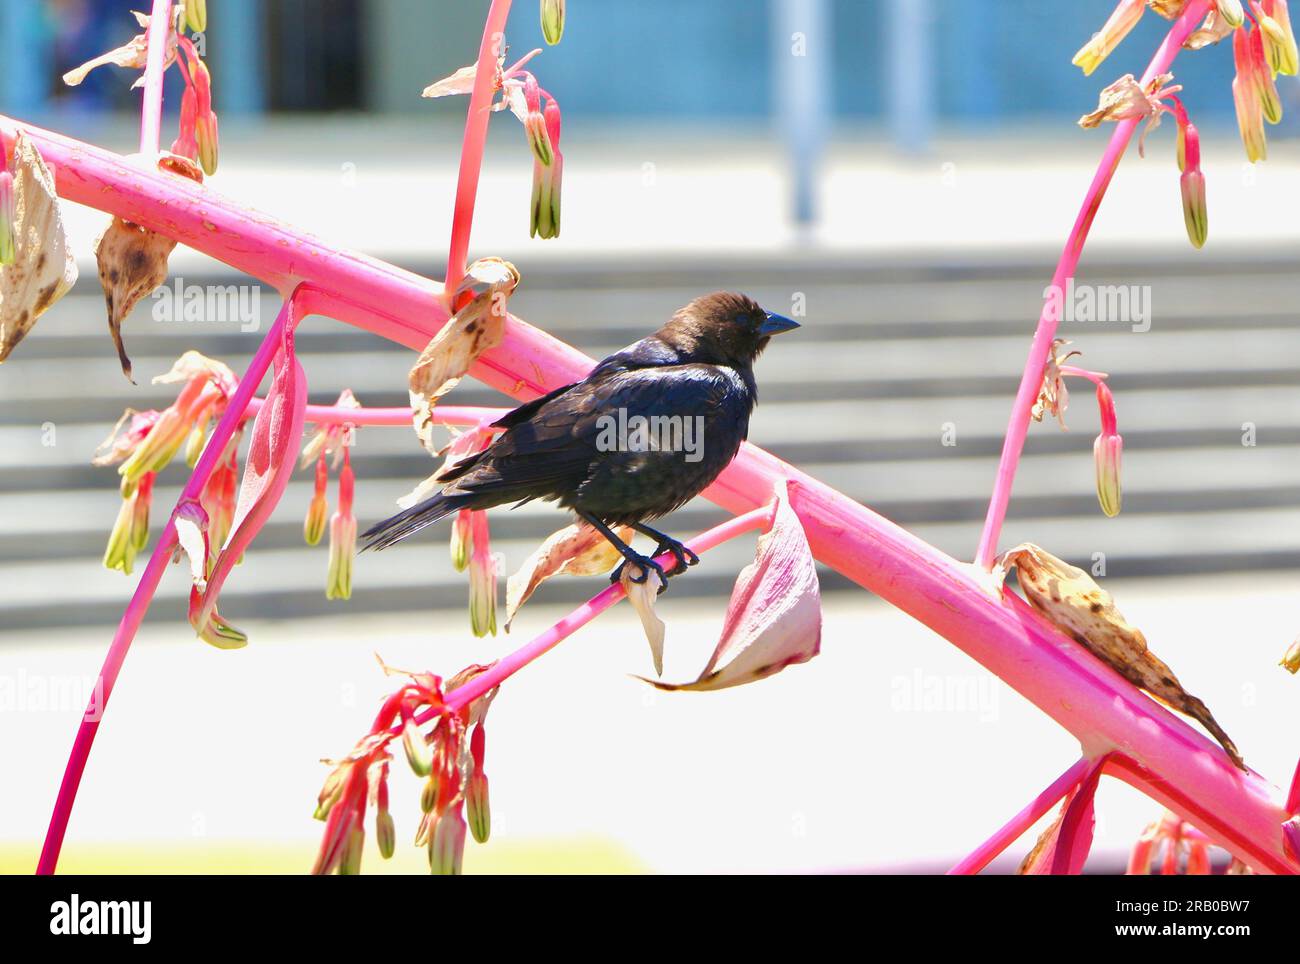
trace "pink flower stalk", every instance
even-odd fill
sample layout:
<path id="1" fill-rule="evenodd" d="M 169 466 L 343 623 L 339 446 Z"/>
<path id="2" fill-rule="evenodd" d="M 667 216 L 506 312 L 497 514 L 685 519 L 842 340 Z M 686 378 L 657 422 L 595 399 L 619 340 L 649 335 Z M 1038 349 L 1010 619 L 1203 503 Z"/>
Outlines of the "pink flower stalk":
<path id="1" fill-rule="evenodd" d="M 173 37 L 172 0 L 153 0 L 152 10 L 147 31 L 147 58 L 144 77 L 145 84 L 141 117 L 140 144 L 140 153 L 151 157 L 157 154 L 160 146 L 160 138 L 164 75 L 168 61 L 169 42 Z"/>

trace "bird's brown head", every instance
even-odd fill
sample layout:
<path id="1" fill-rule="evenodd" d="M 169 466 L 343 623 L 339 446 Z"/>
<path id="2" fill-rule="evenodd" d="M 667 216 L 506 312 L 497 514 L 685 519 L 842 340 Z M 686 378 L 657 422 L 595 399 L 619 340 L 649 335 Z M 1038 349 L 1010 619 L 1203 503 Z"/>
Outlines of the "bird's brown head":
<path id="1" fill-rule="evenodd" d="M 751 364 L 764 349 L 773 335 L 799 327 L 798 323 L 766 310 L 746 295 L 729 292 L 716 292 L 698 298 L 679 310 L 659 333 L 660 338 L 681 350 L 686 350 L 697 357 L 717 363 L 743 367 Z"/>

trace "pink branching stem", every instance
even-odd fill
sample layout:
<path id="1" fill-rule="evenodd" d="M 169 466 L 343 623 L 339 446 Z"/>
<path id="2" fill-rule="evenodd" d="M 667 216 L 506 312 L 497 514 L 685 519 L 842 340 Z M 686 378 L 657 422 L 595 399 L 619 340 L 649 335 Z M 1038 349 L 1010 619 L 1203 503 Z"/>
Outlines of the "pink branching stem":
<path id="1" fill-rule="evenodd" d="M 1040 392 L 1044 371 L 1059 325 L 1059 298 L 1048 297 L 1045 302 L 1010 417 L 990 503 L 976 557 L 976 565 L 991 569 L 1009 502 L 1012 486 L 1029 428 L 1031 410 Z M 1087 237 L 1107 189 L 1139 123 L 1134 119 L 1119 122 L 1105 151 L 1054 273 L 1051 290 L 1061 292 L 1075 273 Z M 1192 0 L 1170 30 L 1141 79 L 1143 86 L 1169 69 L 1186 39 L 1204 19 L 1210 5 L 1209 0 Z"/>
<path id="2" fill-rule="evenodd" d="M 1094 760 L 1084 757 L 1079 760 L 1052 783 L 992 836 L 950 870 L 948 875 L 976 875 L 1020 837 L 1067 794 L 1076 788 L 1095 765 Z"/>
<path id="3" fill-rule="evenodd" d="M 327 425 L 348 423 L 358 426 L 398 426 L 409 427 L 412 422 L 412 410 L 408 407 L 379 408 L 375 407 L 350 408 L 345 406 L 307 405 L 305 409 L 305 422 L 320 425 Z M 477 425 L 494 421 L 503 416 L 509 410 L 502 408 L 467 406 L 439 406 L 432 409 L 431 419 L 434 423 L 450 425 Z M 264 402 L 263 398 L 252 398 L 244 414 L 245 421 L 254 418 Z"/>
<path id="4" fill-rule="evenodd" d="M 81 778 L 105 708 L 132 642 L 153 598 L 177 540 L 174 526 L 169 519 L 161 534 L 116 632 L 99 674 L 95 693 L 80 724 L 59 789 L 37 870 L 38 875 L 54 873 Z M 269 368 L 282 342 L 282 332 L 293 303 L 292 297 L 285 303 L 254 357 L 203 452 L 177 503 L 197 499 L 253 396 L 253 392 Z"/>
<path id="5" fill-rule="evenodd" d="M 499 57 L 503 52 L 505 27 L 512 0 L 492 0 L 486 21 L 478 55 L 474 85 L 470 97 L 460 157 L 460 164 L 451 231 L 445 289 L 453 293 L 462 279 L 466 265 L 477 191 L 485 148 Z"/>
<path id="6" fill-rule="evenodd" d="M 1134 764 L 1116 774 L 1211 835 L 1216 843 L 1261 871 L 1289 873 L 1300 871 L 1300 858 L 1285 850 L 1283 793 L 1257 774 L 1238 772 L 1211 741 L 1143 694 L 1043 620 L 1012 592 L 1004 599 L 990 593 L 987 578 L 811 476 L 748 443 L 705 496 L 736 515 L 768 504 L 775 480 L 791 482 L 791 498 L 817 558 L 942 635 L 1044 711 L 1088 747 L 1121 747 Z M 302 308 L 370 331 L 420 352 L 448 318 L 440 284 L 355 252 L 338 249 L 183 178 L 139 169 L 117 154 L 0 116 L 0 136 L 8 149 L 21 129 L 60 173 L 56 188 L 62 196 L 163 233 L 285 292 L 304 282 L 318 290 L 315 307 Z M 470 375 L 523 401 L 583 377 L 594 363 L 589 356 L 511 315 L 501 344 L 478 358 Z"/>
<path id="7" fill-rule="evenodd" d="M 159 152 L 166 56 L 172 16 L 172 0 L 153 0 L 150 22 L 147 32 L 147 56 L 141 118 L 140 139 L 140 152 L 150 158 Z"/>
<path id="8" fill-rule="evenodd" d="M 621 584 L 612 584 L 523 646 L 496 662 L 488 669 L 447 694 L 443 708 L 429 708 L 416 718 L 418 722 L 425 723 L 443 711 L 454 712 L 466 706 L 547 652 L 625 597 L 626 593 Z M 773 506 L 768 505 L 735 517 L 687 541 L 685 545 L 698 554 L 702 554 L 731 539 L 755 529 L 765 529 L 771 525 Z M 670 552 L 656 557 L 657 562 L 665 566 L 676 561 Z M 393 731 L 395 735 L 400 732 L 400 727 Z"/>

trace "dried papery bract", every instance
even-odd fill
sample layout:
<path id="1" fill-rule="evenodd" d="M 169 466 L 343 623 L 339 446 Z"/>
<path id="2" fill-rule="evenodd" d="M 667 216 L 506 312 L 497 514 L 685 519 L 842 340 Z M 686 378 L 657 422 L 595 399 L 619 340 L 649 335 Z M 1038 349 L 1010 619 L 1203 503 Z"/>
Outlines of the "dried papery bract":
<path id="1" fill-rule="evenodd" d="M 56 195 L 53 177 L 31 139 L 20 131 L 13 146 L 12 169 L 5 172 L 11 177 L 12 219 L 8 227 L 13 256 L 0 266 L 0 362 L 4 361 L 35 324 L 36 320 L 70 289 L 78 276 L 75 258 L 69 246 Z"/>
<path id="2" fill-rule="evenodd" d="M 1009 551 L 1000 558 L 999 565 L 1005 570 L 1015 568 L 1022 589 L 1029 602 L 1053 624 L 1132 683 L 1172 707 L 1198 720 L 1221 744 L 1235 766 L 1244 769 L 1244 763 L 1233 742 L 1219 725 L 1203 702 L 1187 693 L 1167 665 L 1150 652 L 1143 634 L 1124 619 L 1109 595 L 1085 572 L 1053 556 L 1041 547 L 1026 543 Z"/>
<path id="3" fill-rule="evenodd" d="M 93 59 L 64 74 L 61 79 L 69 86 L 79 86 L 91 71 L 101 66 L 110 65 L 143 71 L 147 64 L 147 32 L 151 19 L 149 15 L 133 11 L 132 13 L 140 27 L 146 32 L 134 36 L 125 44 Z M 164 70 L 175 61 L 178 39 L 175 21 L 173 22 L 166 44 Z M 132 86 L 137 87 L 144 83 L 143 74 Z M 179 17 L 181 11 L 178 7 L 173 13 L 174 18 Z"/>
<path id="4" fill-rule="evenodd" d="M 638 614 L 649 645 L 656 674 L 661 676 L 663 667 L 663 652 L 666 627 L 655 611 L 655 602 L 665 586 L 657 570 L 651 569 L 647 571 L 629 561 L 621 573 L 621 584 L 629 601 Z"/>
<path id="5" fill-rule="evenodd" d="M 505 628 L 508 632 L 513 619 L 519 609 L 545 580 L 557 575 L 589 576 L 610 572 L 622 558 L 617 549 L 588 523 L 580 522 L 566 527 L 552 534 L 533 552 L 516 573 L 509 578 L 507 586 L 507 611 Z M 635 532 L 628 527 L 615 528 L 615 534 L 626 543 L 630 544 Z"/>
<path id="6" fill-rule="evenodd" d="M 783 484 L 777 494 L 771 527 L 759 538 L 754 561 L 740 573 L 730 598 L 719 642 L 700 676 L 693 682 L 677 685 L 650 682 L 662 689 L 705 691 L 741 685 L 771 676 L 792 665 L 809 661 L 820 652 L 822 621 L 819 581 L 813 556 L 802 526 Z"/>
<path id="7" fill-rule="evenodd" d="M 519 274 L 512 264 L 498 258 L 482 258 L 469 265 L 465 278 L 452 297 L 452 304 L 461 306 L 429 342 L 410 372 L 408 382 L 415 431 L 425 449 L 433 453 L 431 411 L 438 399 L 455 387 L 482 353 L 500 344 L 506 325 L 509 298 L 519 283 Z"/>

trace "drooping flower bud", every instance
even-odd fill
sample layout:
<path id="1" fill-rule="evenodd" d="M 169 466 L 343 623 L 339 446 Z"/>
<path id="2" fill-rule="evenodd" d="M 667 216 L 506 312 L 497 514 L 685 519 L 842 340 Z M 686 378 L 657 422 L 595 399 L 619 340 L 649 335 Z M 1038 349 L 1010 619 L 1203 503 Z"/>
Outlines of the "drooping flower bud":
<path id="1" fill-rule="evenodd" d="M 484 771 L 485 739 L 485 728 L 481 724 L 474 728 L 470 743 L 471 757 L 471 770 L 466 789 L 466 808 L 469 826 L 474 839 L 479 843 L 486 843 L 490 835 L 490 812 L 488 779 Z"/>
<path id="2" fill-rule="evenodd" d="M 149 527 L 149 517 L 152 499 L 152 493 L 155 476 L 153 473 L 148 473 L 140 479 L 133 498 L 132 536 L 134 548 L 137 553 L 143 550 L 148 541 Z"/>
<path id="3" fill-rule="evenodd" d="M 360 873 L 364 845 L 365 833 L 363 825 L 358 819 L 349 831 L 338 870 L 338 875 L 356 875 Z"/>
<path id="4" fill-rule="evenodd" d="M 1085 75 L 1091 75 L 1096 69 L 1122 41 L 1131 31 L 1140 19 L 1146 7 L 1146 0 L 1122 0 L 1100 30 L 1075 54 L 1072 63 L 1082 69 Z"/>
<path id="5" fill-rule="evenodd" d="M 351 595 L 353 562 L 355 557 L 357 524 L 352 510 L 354 482 L 348 451 L 345 447 L 343 465 L 339 477 L 339 507 L 330 520 L 329 562 L 326 593 L 327 599 L 349 599 Z"/>
<path id="6" fill-rule="evenodd" d="M 1267 61 L 1262 31 L 1256 30 L 1250 33 L 1250 52 L 1262 114 L 1265 120 L 1271 124 L 1279 124 L 1283 115 L 1282 103 L 1277 89 L 1274 74 Z"/>
<path id="7" fill-rule="evenodd" d="M 544 38 L 548 45 L 557 45 L 561 40 L 565 24 L 565 0 L 541 0 L 540 13 L 541 27 Z"/>
<path id="8" fill-rule="evenodd" d="M 1096 387 L 1097 398 L 1101 415 L 1101 431 L 1094 445 L 1094 456 L 1096 471 L 1096 485 L 1099 502 L 1103 512 L 1110 517 L 1116 517 L 1121 510 L 1122 500 L 1121 475 L 1122 449 L 1122 438 L 1118 432 L 1113 396 L 1105 381 L 1098 381 Z"/>
<path id="9" fill-rule="evenodd" d="M 438 817 L 437 823 L 429 842 L 429 859 L 431 872 L 436 875 L 461 875 L 463 856 L 466 839 L 466 824 L 459 805 L 452 809 Z"/>
<path id="10" fill-rule="evenodd" d="M 13 174 L 7 170 L 0 170 L 0 265 L 14 264 L 16 253 L 14 232 L 16 221 Z"/>
<path id="11" fill-rule="evenodd" d="M 1215 8 L 1219 16 L 1228 25 L 1234 28 L 1242 26 L 1245 16 L 1240 0 L 1215 0 Z"/>
<path id="12" fill-rule="evenodd" d="M 1296 41 L 1290 28 L 1289 17 L 1285 0 L 1273 0 L 1269 5 L 1271 12 L 1276 13 L 1280 10 L 1287 23 L 1286 27 L 1260 5 L 1259 0 L 1252 0 L 1251 5 L 1255 13 L 1259 32 L 1262 36 L 1262 41 L 1267 63 L 1273 75 L 1279 74 L 1294 75 L 1300 67 L 1300 56 L 1298 56 Z"/>
<path id="13" fill-rule="evenodd" d="M 1263 109 L 1257 74 L 1251 50 L 1252 43 L 1247 30 L 1243 28 L 1234 33 L 1234 58 L 1236 74 L 1232 84 L 1233 98 L 1241 136 L 1249 162 L 1254 163 L 1267 158 L 1267 142 L 1263 124 Z"/>
<path id="14" fill-rule="evenodd" d="M 465 571 L 469 563 L 472 544 L 471 526 L 472 522 L 472 510 L 462 509 L 457 512 L 452 527 L 450 539 L 450 553 L 452 564 L 456 571 L 461 572 Z"/>
<path id="15" fill-rule="evenodd" d="M 472 546 L 469 570 L 469 603 L 471 627 L 476 638 L 496 634 L 497 564 L 491 552 L 490 536 L 486 511 L 475 511 L 471 522 Z"/>
<path id="16" fill-rule="evenodd" d="M 531 150 L 537 162 L 544 166 L 549 166 L 553 159 L 552 144 L 548 132 L 545 116 L 541 108 L 539 87 L 534 77 L 529 73 L 525 79 L 524 89 L 525 99 L 528 109 L 525 121 L 525 130 Z"/>
<path id="17" fill-rule="evenodd" d="M 431 772 L 433 760 L 432 750 L 417 722 L 412 718 L 405 722 L 402 732 L 402 744 L 409 765 L 414 773 L 418 776 L 428 776 Z"/>
<path id="18" fill-rule="evenodd" d="M 328 478 L 328 467 L 325 455 L 323 451 L 318 457 L 315 472 L 314 494 L 310 502 L 304 524 L 304 538 L 307 544 L 313 546 L 318 544 L 324 533 L 328 519 L 328 503 L 326 493 Z"/>
<path id="19" fill-rule="evenodd" d="M 206 7 L 206 0 L 185 0 L 184 4 L 186 24 L 192 33 L 202 33 L 206 31 L 207 16 Z"/>
<path id="20" fill-rule="evenodd" d="M 1180 182 L 1186 230 L 1190 241 L 1195 248 L 1201 249 L 1206 242 L 1208 234 L 1208 214 L 1206 200 L 1206 183 L 1204 174 L 1200 171 L 1188 170 L 1181 175 Z"/>
<path id="21" fill-rule="evenodd" d="M 549 142 L 552 146 L 553 158 L 549 165 L 540 164 L 535 159 L 530 224 L 530 236 L 538 236 L 544 239 L 559 237 L 560 232 L 563 156 L 559 149 L 561 122 L 560 108 L 554 100 L 548 102 L 544 114 Z"/>
<path id="22" fill-rule="evenodd" d="M 219 142 L 217 114 L 213 111 L 209 111 L 206 115 L 201 115 L 197 118 L 195 131 L 199 161 L 205 173 L 210 176 L 216 173 L 218 166 Z"/>
<path id="23" fill-rule="evenodd" d="M 382 809 L 376 815 L 376 839 L 381 856 L 385 859 L 390 859 L 395 851 L 396 833 L 395 824 L 390 812 L 386 809 Z"/>

